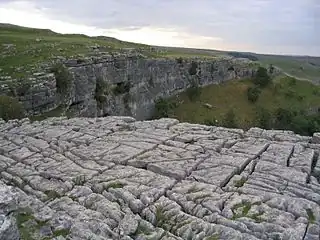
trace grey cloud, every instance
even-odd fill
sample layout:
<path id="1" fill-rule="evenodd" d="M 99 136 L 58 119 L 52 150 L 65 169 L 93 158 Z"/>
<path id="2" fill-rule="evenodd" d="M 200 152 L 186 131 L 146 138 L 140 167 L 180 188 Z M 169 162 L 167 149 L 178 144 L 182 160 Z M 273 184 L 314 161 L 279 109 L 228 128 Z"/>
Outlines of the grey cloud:
<path id="1" fill-rule="evenodd" d="M 54 0 L 29 0 L 39 9 L 52 18 L 70 22 L 103 28 L 121 28 L 127 30 L 132 30 L 148 26 L 166 28 L 176 28 L 197 35 L 222 38 L 227 44 L 244 44 L 253 46 L 258 51 L 268 51 L 284 46 L 288 49 L 296 49 L 297 53 L 306 52 L 310 49 L 318 49 L 316 54 L 320 55 L 320 30 L 319 26 L 320 20 L 320 0 L 241 0 L 200 0 L 196 1 L 186 0 L 143 0 L 139 1 L 127 0 Z"/>

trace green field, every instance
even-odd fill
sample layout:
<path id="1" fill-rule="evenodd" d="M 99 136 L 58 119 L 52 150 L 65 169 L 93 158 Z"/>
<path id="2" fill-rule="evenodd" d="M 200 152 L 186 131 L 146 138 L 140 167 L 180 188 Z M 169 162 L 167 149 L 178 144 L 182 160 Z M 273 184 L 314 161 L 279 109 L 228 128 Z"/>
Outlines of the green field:
<path id="1" fill-rule="evenodd" d="M 230 81 L 219 85 L 213 85 L 205 87 L 201 89 L 201 94 L 196 101 L 191 101 L 188 97 L 187 93 L 183 93 L 170 99 L 171 102 L 178 103 L 176 107 L 170 112 L 170 117 L 174 117 L 182 121 L 194 123 L 205 123 L 209 121 L 216 122 L 218 126 L 223 120 L 228 111 L 233 110 L 236 116 L 238 127 L 243 128 L 248 128 L 254 124 L 257 109 L 262 107 L 269 112 L 274 112 L 277 108 L 281 108 L 299 112 L 320 107 L 320 87 L 305 81 L 294 80 L 288 77 L 284 77 L 266 87 L 261 93 L 257 102 L 253 103 L 248 101 L 247 93 L 247 89 L 253 85 L 251 80 Z M 210 104 L 213 108 L 208 108 L 205 104 Z"/>

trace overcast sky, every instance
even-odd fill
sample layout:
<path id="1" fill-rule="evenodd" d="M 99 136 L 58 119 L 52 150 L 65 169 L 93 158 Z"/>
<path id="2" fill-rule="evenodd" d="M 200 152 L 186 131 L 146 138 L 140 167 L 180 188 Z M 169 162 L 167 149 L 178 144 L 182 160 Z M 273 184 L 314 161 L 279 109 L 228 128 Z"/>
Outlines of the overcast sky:
<path id="1" fill-rule="evenodd" d="M 82 33 L 90 35 L 105 35 L 119 38 L 123 40 L 159 45 L 205 48 L 228 50 L 249 51 L 264 53 L 311 55 L 320 56 L 320 0 L 173 0 L 36 0 L 22 1 L 8 0 L 0 0 L 0 22 L 4 22 L 32 27 L 47 28 L 63 33 Z"/>

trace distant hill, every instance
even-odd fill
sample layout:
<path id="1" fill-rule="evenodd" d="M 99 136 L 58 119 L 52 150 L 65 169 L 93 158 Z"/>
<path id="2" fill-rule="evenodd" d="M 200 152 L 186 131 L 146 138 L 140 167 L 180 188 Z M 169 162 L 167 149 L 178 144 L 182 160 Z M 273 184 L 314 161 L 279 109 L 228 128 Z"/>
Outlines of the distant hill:
<path id="1" fill-rule="evenodd" d="M 2 54 L 0 57 L 0 74 L 20 76 L 27 73 L 31 69 L 35 70 L 40 67 L 44 62 L 63 57 L 68 58 L 72 57 L 75 58 L 80 55 L 87 55 L 96 52 L 116 52 L 131 49 L 135 49 L 147 56 L 152 57 L 206 57 L 229 56 L 247 58 L 251 60 L 260 62 L 266 66 L 272 64 L 285 72 L 289 76 L 293 76 L 303 80 L 308 80 L 318 84 L 320 83 L 320 57 L 271 55 L 246 52 L 225 51 L 205 49 L 199 49 L 179 47 L 175 47 L 153 46 L 123 41 L 110 37 L 103 36 L 91 37 L 81 34 L 60 34 L 48 29 L 40 29 L 30 28 L 4 23 L 0 23 L 0 50 Z"/>

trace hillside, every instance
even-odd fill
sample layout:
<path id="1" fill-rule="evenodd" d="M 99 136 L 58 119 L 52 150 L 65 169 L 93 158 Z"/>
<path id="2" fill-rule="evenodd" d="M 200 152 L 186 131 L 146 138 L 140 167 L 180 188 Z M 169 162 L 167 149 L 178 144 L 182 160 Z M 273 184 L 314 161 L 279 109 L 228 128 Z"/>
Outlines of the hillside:
<path id="1" fill-rule="evenodd" d="M 224 121 L 228 113 L 233 112 L 234 114 L 235 127 L 246 129 L 256 126 L 272 128 L 290 129 L 290 124 L 301 125 L 299 129 L 295 126 L 293 130 L 305 135 L 313 134 L 314 131 L 320 131 L 320 86 L 316 86 L 309 82 L 301 81 L 288 77 L 274 79 L 274 82 L 262 90 L 257 101 L 253 103 L 248 100 L 247 89 L 254 86 L 251 80 L 230 81 L 217 85 L 212 85 L 202 88 L 197 99 L 189 99 L 188 91 L 173 97 L 168 101 L 167 110 L 169 117 L 173 117 L 183 121 L 194 123 L 202 123 L 212 125 L 225 125 Z M 279 109 L 283 109 L 295 115 L 288 122 L 285 126 L 275 126 L 272 121 L 276 113 Z M 307 127 L 301 126 L 306 123 L 301 121 L 301 116 L 312 116 L 313 121 L 317 121 L 319 125 L 315 126 L 312 130 Z M 265 120 L 270 122 L 265 125 L 261 126 L 261 114 L 267 114 L 268 119 Z"/>
<path id="2" fill-rule="evenodd" d="M 17 26 L 9 24 L 0 24 L 0 49 L 1 53 L 0 60 L 0 76 L 23 77 L 46 69 L 47 65 L 54 61 L 71 58 L 83 58 L 84 56 L 97 55 L 107 53 L 113 53 L 126 52 L 134 50 L 148 57 L 159 58 L 172 58 L 182 57 L 186 58 L 195 57 L 215 57 L 232 55 L 232 52 L 214 50 L 151 46 L 127 42 L 112 38 L 103 36 L 97 37 L 90 37 L 78 34 L 59 34 L 47 29 L 36 29 Z M 259 62 L 266 65 L 272 64 L 278 67 L 287 73 L 297 77 L 312 81 L 315 83 L 320 83 L 319 77 L 320 69 L 320 57 L 292 56 L 267 55 L 252 53 L 238 53 L 256 57 Z"/>

